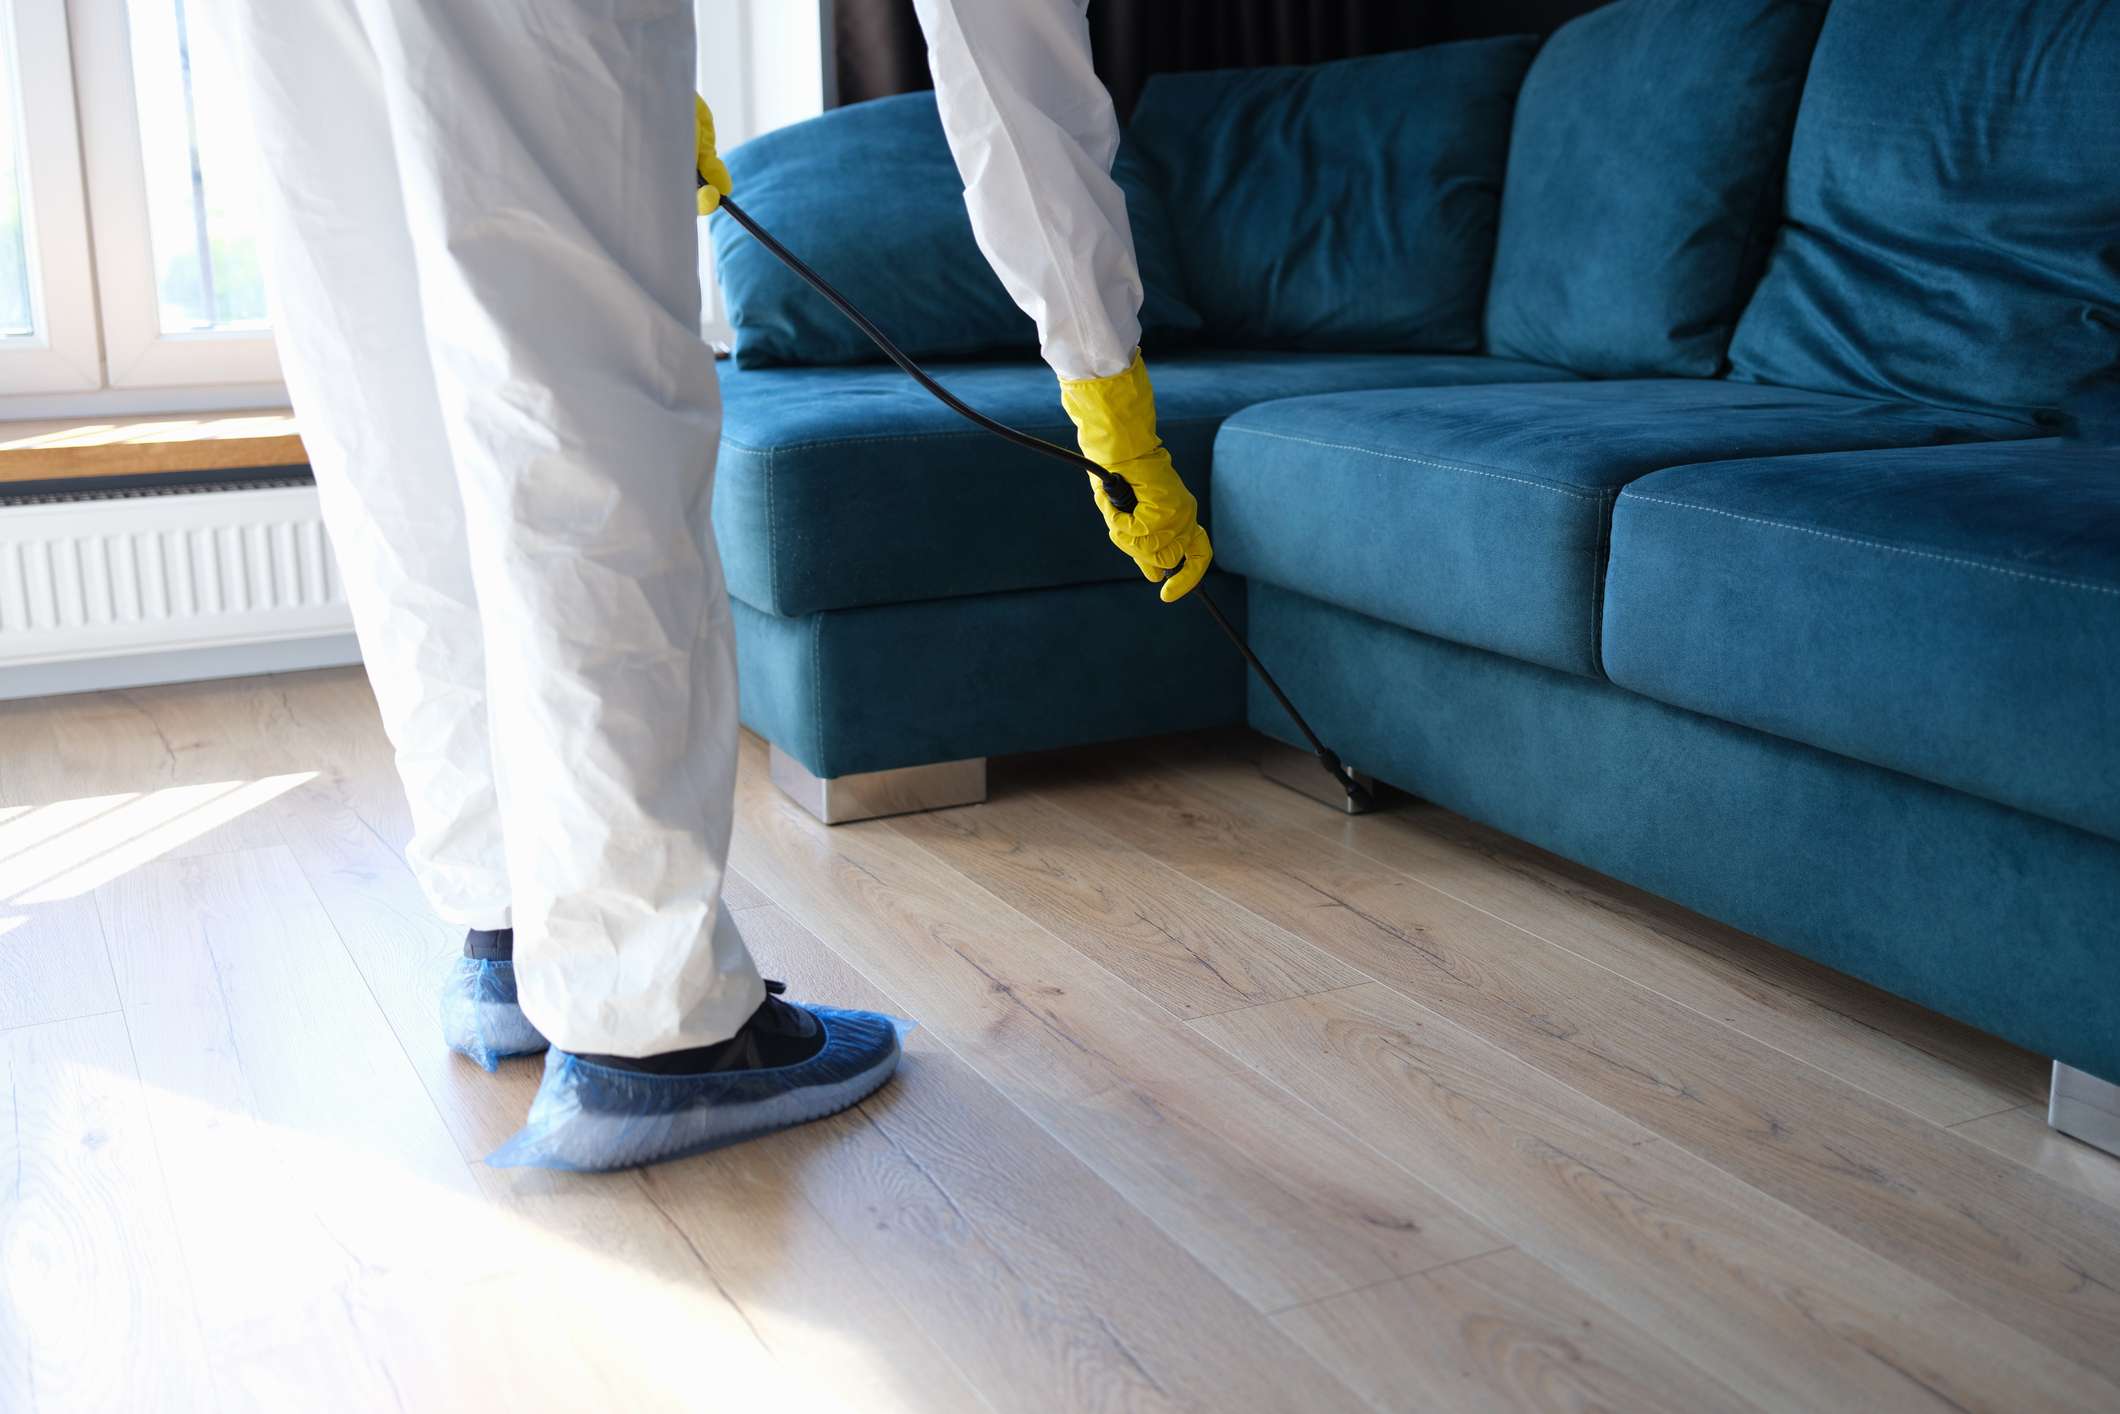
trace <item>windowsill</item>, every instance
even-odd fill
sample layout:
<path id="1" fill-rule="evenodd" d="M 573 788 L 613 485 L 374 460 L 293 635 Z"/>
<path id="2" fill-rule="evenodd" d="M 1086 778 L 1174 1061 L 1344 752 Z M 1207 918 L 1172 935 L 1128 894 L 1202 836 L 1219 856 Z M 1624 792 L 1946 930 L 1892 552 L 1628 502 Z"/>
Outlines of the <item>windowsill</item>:
<path id="1" fill-rule="evenodd" d="M 309 460 L 292 413 L 284 407 L 208 413 L 124 417 L 92 416 L 0 423 L 0 484 L 301 465 Z"/>

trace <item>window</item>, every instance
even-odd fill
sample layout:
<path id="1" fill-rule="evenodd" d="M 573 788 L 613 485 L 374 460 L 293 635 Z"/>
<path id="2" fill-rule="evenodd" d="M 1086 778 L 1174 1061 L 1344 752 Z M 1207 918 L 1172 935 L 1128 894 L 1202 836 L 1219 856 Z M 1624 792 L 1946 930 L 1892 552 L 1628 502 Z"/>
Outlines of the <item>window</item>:
<path id="1" fill-rule="evenodd" d="M 38 326 L 32 308 L 28 249 L 22 200 L 24 155 L 21 149 L 18 89 L 14 76 L 16 66 L 10 27 L 0 28 L 0 338 L 34 337 Z"/>
<path id="2" fill-rule="evenodd" d="M 238 79 L 202 17 L 200 0 L 71 0 L 75 71 L 80 87 L 80 125 L 90 201 L 106 380 L 112 389 L 278 383 L 281 375 L 267 320 L 257 248 L 256 176 Z"/>
<path id="3" fill-rule="evenodd" d="M 240 85 L 208 19 L 211 0 L 0 0 L 0 418 L 59 415 L 74 407 L 132 411 L 172 411 L 278 403 L 284 398 L 259 261 L 258 178 Z M 700 26 L 700 80 L 718 112 L 725 146 L 829 107 L 829 58 L 823 0 L 696 0 Z M 708 337 L 729 335 L 712 287 L 708 291 Z"/>
<path id="4" fill-rule="evenodd" d="M 129 0 L 131 53 L 149 228 L 162 334 L 268 328 L 257 246 L 256 176 L 246 138 L 244 110 L 235 75 L 224 71 L 218 49 L 194 44 L 185 0 Z"/>
<path id="5" fill-rule="evenodd" d="M 74 124 L 64 0 L 0 0 L 0 393 L 57 393 L 97 388 L 101 375 L 79 156 Z"/>

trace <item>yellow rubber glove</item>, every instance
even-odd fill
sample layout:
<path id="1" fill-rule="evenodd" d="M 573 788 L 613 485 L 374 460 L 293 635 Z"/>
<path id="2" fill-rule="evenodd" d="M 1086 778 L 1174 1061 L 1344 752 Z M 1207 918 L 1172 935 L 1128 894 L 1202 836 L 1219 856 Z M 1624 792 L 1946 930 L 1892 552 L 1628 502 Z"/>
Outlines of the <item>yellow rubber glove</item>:
<path id="1" fill-rule="evenodd" d="M 1156 435 L 1152 387 L 1138 348 L 1128 371 L 1104 379 L 1060 380 L 1063 404 L 1078 428 L 1078 443 L 1084 455 L 1126 479 L 1139 501 L 1132 513 L 1117 513 L 1096 476 L 1089 476 L 1097 506 L 1105 518 L 1112 542 L 1135 561 L 1149 581 L 1162 583 L 1161 598 L 1170 603 L 1182 597 L 1198 584 L 1213 558 L 1208 536 L 1197 520 L 1197 502 L 1176 473 L 1168 453 Z"/>
<path id="2" fill-rule="evenodd" d="M 717 209 L 721 196 L 732 193 L 733 184 L 727 168 L 717 155 L 712 115 L 703 98 L 695 95 L 697 171 L 700 183 L 697 189 L 697 207 L 699 215 L 706 215 Z"/>

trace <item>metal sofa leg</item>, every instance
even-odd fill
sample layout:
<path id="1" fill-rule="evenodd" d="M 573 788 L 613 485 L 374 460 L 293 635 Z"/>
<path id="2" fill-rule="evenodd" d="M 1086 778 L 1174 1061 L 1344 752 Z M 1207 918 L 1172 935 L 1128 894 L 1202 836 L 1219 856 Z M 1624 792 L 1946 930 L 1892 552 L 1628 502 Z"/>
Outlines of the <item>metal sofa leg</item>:
<path id="1" fill-rule="evenodd" d="M 2115 1156 L 2120 1156 L 2120 1086 L 2058 1061 L 2054 1062 L 2048 1121 L 2052 1128 Z"/>
<path id="2" fill-rule="evenodd" d="M 1268 738 L 1263 745 L 1259 762 L 1261 774 L 1272 781 L 1348 814 L 1367 813 L 1358 809 L 1311 752 Z M 1357 770 L 1354 774 L 1359 783 L 1373 795 L 1376 789 L 1375 779 Z"/>
<path id="3" fill-rule="evenodd" d="M 822 822 L 829 825 L 982 802 L 986 799 L 986 761 L 984 757 L 821 779 L 775 745 L 770 748 L 770 777 L 773 783 Z"/>

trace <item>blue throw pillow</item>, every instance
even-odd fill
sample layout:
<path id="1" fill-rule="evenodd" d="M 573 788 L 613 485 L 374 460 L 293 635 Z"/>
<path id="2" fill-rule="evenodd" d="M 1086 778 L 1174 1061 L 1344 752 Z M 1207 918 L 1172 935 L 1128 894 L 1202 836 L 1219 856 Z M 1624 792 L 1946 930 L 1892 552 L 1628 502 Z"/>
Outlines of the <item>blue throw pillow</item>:
<path id="1" fill-rule="evenodd" d="M 1153 165 L 1167 205 L 1189 299 L 1213 341 L 1230 346 L 1347 351 L 1476 351 L 1515 94 L 1538 43 L 1531 37 L 1507 37 L 1306 66 L 1157 75 L 1144 89 L 1128 131 L 1128 142 Z"/>
<path id="2" fill-rule="evenodd" d="M 2073 409 L 2102 407 L 2120 366 L 2120 3 L 2102 0 L 1836 0 L 1825 22 L 1798 117 L 1789 165 L 1785 226 L 1770 266 L 1731 343 L 1733 377 L 1756 382 L 1941 405 L 2067 428 Z"/>
<path id="3" fill-rule="evenodd" d="M 1517 101 L 1494 269 L 1486 306 L 1487 350 L 1495 356 L 1552 364 L 1595 377 L 1712 376 L 1720 372 L 1731 335 L 1766 261 L 1780 218 L 1780 177 L 1807 68 L 1825 11 L 1823 0 L 1621 0 L 1563 25 L 1533 62 Z"/>
<path id="4" fill-rule="evenodd" d="M 949 358 L 1037 351 L 1036 323 L 1017 307 L 977 246 L 932 91 L 854 104 L 755 138 L 726 153 L 736 197 L 746 212 L 834 286 L 913 358 Z M 737 336 L 735 360 L 742 367 L 850 364 L 882 360 L 866 336 L 724 214 L 710 219 L 716 267 Z M 1138 163 L 1123 149 L 1112 173 L 1125 193 L 1144 286 L 1143 343 L 1154 349 L 1200 327 L 1200 317 L 1184 303 L 1160 198 L 1145 185 Z"/>

